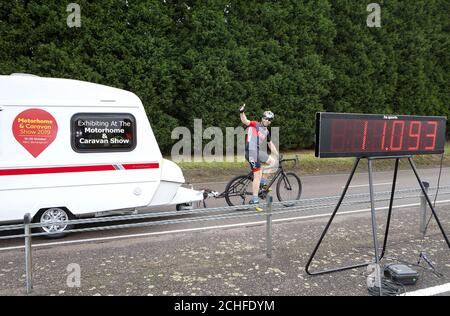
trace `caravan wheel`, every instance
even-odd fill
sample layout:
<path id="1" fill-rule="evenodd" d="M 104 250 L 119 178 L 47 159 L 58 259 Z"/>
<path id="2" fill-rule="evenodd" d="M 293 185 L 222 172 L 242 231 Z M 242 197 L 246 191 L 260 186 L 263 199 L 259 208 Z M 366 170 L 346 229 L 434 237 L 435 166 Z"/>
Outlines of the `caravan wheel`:
<path id="1" fill-rule="evenodd" d="M 64 223 L 58 224 L 58 222 L 62 222 L 67 221 L 74 218 L 72 214 L 67 209 L 63 208 L 51 208 L 45 209 L 40 211 L 36 217 L 35 223 L 36 222 L 43 224 L 53 222 L 48 226 L 44 226 L 37 229 L 41 233 L 51 233 L 43 237 L 50 238 L 59 238 L 64 236 L 66 234 L 63 232 L 73 228 L 73 225 L 69 225 Z"/>

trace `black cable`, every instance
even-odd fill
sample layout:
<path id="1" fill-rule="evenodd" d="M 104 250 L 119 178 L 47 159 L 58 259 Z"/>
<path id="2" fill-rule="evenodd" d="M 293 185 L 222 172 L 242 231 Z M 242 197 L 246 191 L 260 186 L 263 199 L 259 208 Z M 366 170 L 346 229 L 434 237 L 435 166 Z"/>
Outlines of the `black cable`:
<path id="1" fill-rule="evenodd" d="M 395 281 L 384 276 L 386 267 L 378 270 L 375 265 L 373 272 L 366 277 L 367 288 L 369 295 L 374 296 L 380 296 L 380 294 L 383 296 L 396 296 L 402 293 L 400 292 L 406 293 L 405 287 L 401 284 L 396 282 Z M 379 283 L 381 287 L 381 292 L 377 282 L 378 277 L 380 278 Z M 368 272 L 371 272 L 371 265 L 369 265 L 367 269 Z"/>
<path id="2" fill-rule="evenodd" d="M 383 277 L 381 281 L 382 295 L 385 296 L 396 296 L 402 293 L 406 293 L 405 287 L 402 284 L 396 283 L 388 279 L 384 278 Z M 371 296 L 380 296 L 380 291 L 379 287 L 375 286 L 373 287 L 368 287 L 368 291 Z"/>
<path id="3" fill-rule="evenodd" d="M 382 276 L 381 278 L 382 296 L 395 296 L 406 293 L 406 289 L 404 285 Z M 388 260 L 395 261 L 411 266 L 417 267 L 423 269 L 419 273 L 419 279 L 423 278 L 423 272 L 429 272 L 433 273 L 437 278 L 442 278 L 446 276 L 442 273 L 437 271 L 434 266 L 430 267 L 425 267 L 420 264 L 420 259 L 418 263 L 413 263 L 393 257 L 389 256 L 385 256 L 384 259 Z M 368 286 L 367 288 L 370 295 L 373 296 L 380 296 L 380 291 L 379 287 L 375 286 Z M 388 266 L 387 264 L 383 269 L 383 273 Z M 359 253 L 359 250 L 352 249 L 355 251 Z M 361 276 L 368 277 L 363 274 L 362 273 Z"/>
<path id="4" fill-rule="evenodd" d="M 440 168 L 438 179 L 437 188 L 434 200 L 433 206 L 435 209 L 436 205 L 436 202 L 438 194 L 440 187 L 440 183 L 442 171 L 443 165 L 444 153 L 441 155 Z M 427 230 L 433 215 L 433 213 L 431 213 L 424 230 L 424 235 L 426 234 Z"/>

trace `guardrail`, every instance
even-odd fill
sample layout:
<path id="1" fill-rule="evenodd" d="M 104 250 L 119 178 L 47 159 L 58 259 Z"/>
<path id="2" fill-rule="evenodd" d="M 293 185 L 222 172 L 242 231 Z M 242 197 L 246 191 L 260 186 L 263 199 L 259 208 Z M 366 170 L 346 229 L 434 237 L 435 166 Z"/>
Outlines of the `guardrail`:
<path id="1" fill-rule="evenodd" d="M 333 196 L 322 198 L 313 198 L 293 201 L 273 202 L 273 198 L 269 195 L 266 203 L 260 205 L 265 210 L 261 212 L 254 212 L 255 205 L 246 205 L 209 208 L 193 210 L 156 212 L 140 214 L 113 216 L 97 218 L 79 219 L 60 222 L 32 223 L 30 214 L 25 215 L 23 224 L 9 225 L 0 226 L 0 231 L 24 230 L 23 234 L 4 236 L 0 236 L 0 240 L 24 238 L 25 244 L 25 262 L 27 295 L 32 293 L 32 237 L 46 236 L 59 233 L 32 233 L 32 229 L 44 227 L 54 224 L 65 225 L 98 224 L 119 221 L 125 221 L 155 219 L 166 217 L 178 217 L 184 215 L 198 215 L 193 218 L 187 218 L 167 219 L 145 222 L 126 224 L 121 224 L 66 230 L 66 234 L 83 232 L 111 230 L 116 229 L 144 227 L 162 225 L 208 221 L 262 216 L 266 216 L 266 254 L 267 258 L 272 258 L 272 222 L 273 216 L 287 213 L 317 210 L 327 208 L 336 204 L 340 196 Z M 421 189 L 405 189 L 396 191 L 396 200 L 416 198 L 420 197 L 420 231 L 425 234 L 427 203 Z M 346 206 L 370 203 L 369 193 L 348 195 L 342 205 Z M 391 190 L 375 194 L 375 202 L 390 201 Z M 450 195 L 450 186 L 441 186 L 439 190 L 439 195 Z M 431 196 L 436 192 L 437 188 L 429 188 L 428 184 L 424 182 L 426 188 Z M 225 211 L 229 213 L 219 214 Z"/>

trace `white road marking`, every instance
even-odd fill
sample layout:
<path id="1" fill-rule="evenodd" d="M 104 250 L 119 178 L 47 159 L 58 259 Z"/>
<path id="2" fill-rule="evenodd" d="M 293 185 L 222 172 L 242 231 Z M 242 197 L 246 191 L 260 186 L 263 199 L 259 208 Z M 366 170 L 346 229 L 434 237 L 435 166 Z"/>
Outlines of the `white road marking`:
<path id="1" fill-rule="evenodd" d="M 412 292 L 405 293 L 400 295 L 401 296 L 432 296 L 445 293 L 450 291 L 450 283 L 446 283 L 448 284 L 445 284 L 433 287 L 423 289 Z"/>
<path id="2" fill-rule="evenodd" d="M 86 239 L 47 243 L 41 243 L 32 245 L 33 248 L 57 245 L 66 245 L 70 244 L 112 240 L 132 238 L 153 236 L 170 234 L 192 232 L 210 230 L 214 229 L 233 228 L 247 226 L 257 226 L 265 224 L 267 221 L 257 221 L 255 222 L 249 222 L 236 224 L 220 225 L 186 229 L 174 230 L 158 232 L 135 234 L 124 235 Z M 318 218 L 329 217 L 330 213 L 325 214 L 312 215 L 279 219 L 272 220 L 272 222 L 277 223 L 285 222 Z M 341 216 L 355 214 L 359 213 L 370 212 L 370 208 L 364 209 L 337 213 L 337 216 Z M 413 204 L 407 204 L 392 207 L 395 209 L 420 206 L 420 203 L 415 203 Z M 17 246 L 11 247 L 0 248 L 0 251 L 6 251 L 11 250 L 24 249 L 24 246 Z M 450 200 L 444 200 L 440 201 L 437 201 L 436 204 L 441 204 L 450 203 Z M 376 208 L 377 211 L 389 209 L 386 207 L 382 207 L 380 208 Z"/>
<path id="3" fill-rule="evenodd" d="M 350 188 L 356 188 L 367 187 L 370 185 L 368 184 L 365 184 L 361 185 L 352 185 L 348 187 Z M 392 185 L 392 182 L 388 183 L 381 183 L 373 184 L 373 186 L 379 186 Z M 343 189 L 346 186 L 342 186 Z"/>

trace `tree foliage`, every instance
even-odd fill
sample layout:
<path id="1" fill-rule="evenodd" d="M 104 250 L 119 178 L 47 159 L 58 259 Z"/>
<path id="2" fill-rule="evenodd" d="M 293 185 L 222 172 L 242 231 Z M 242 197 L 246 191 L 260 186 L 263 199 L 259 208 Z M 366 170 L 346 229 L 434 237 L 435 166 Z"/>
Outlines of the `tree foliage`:
<path id="1" fill-rule="evenodd" d="M 248 117 L 257 119 L 264 110 L 269 109 L 276 113 L 276 125 L 281 127 L 281 147 L 285 149 L 311 148 L 314 141 L 314 114 L 319 111 L 440 115 L 449 115 L 450 97 L 450 4 L 449 0 L 378 1 L 382 9 L 381 28 L 370 28 L 366 25 L 368 1 L 352 0 L 250 0 L 121 0 L 77 1 L 81 8 L 81 28 L 67 26 L 67 4 L 57 0 L 3 0 L 0 9 L 0 74 L 23 72 L 44 76 L 70 78 L 95 82 L 129 90 L 137 94 L 143 102 L 162 150 L 167 153 L 172 145 L 171 132 L 177 125 L 193 128 L 194 118 L 203 118 L 203 126 L 235 126 L 239 124 L 238 106 L 244 102 L 248 105 Z"/>

